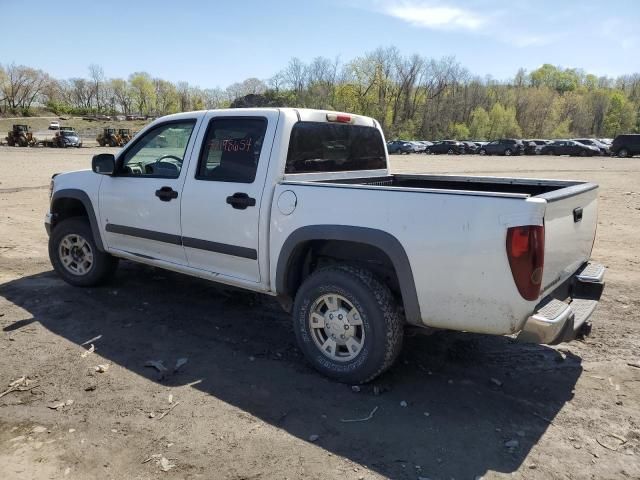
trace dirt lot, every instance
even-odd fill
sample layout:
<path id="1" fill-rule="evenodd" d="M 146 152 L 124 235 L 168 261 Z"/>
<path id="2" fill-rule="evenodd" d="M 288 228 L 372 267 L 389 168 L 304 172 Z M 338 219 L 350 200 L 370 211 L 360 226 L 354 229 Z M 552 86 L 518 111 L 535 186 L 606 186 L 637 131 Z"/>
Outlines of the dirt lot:
<path id="1" fill-rule="evenodd" d="M 409 337 L 399 363 L 388 373 L 358 392 L 323 378 L 307 366 L 295 346 L 288 316 L 270 299 L 143 266 L 123 262 L 114 283 L 99 289 L 76 289 L 65 284 L 50 271 L 43 222 L 51 173 L 88 167 L 90 157 L 100 149 L 60 150 L 0 148 L 0 392 L 23 374 L 31 380 L 30 390 L 11 392 L 0 398 L 0 472 L 4 478 L 132 478 L 280 479 L 317 478 L 471 479 L 478 478 L 583 479 L 640 478 L 640 247 L 640 159 L 509 158 L 394 156 L 395 171 L 435 172 L 587 179 L 601 184 L 599 227 L 593 257 L 608 266 L 606 291 L 595 315 L 593 333 L 587 340 L 554 348 L 513 343 L 510 339 L 451 333 Z M 148 360 L 162 360 L 169 370 L 163 374 L 144 365 Z M 369 421 L 345 423 L 340 420 L 365 418 L 377 407 Z M 174 373 L 178 358 L 189 358 L 187 363 Z M 96 365 L 109 365 L 107 372 L 96 373 Z M 81 356 L 92 343 L 96 353 Z"/>

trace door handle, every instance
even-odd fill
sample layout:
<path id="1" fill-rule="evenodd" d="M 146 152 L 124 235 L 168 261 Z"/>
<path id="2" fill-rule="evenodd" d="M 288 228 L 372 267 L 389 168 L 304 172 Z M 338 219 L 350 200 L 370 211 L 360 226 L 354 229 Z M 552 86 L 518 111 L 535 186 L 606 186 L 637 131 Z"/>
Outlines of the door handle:
<path id="1" fill-rule="evenodd" d="M 239 209 L 243 210 L 250 206 L 252 207 L 255 206 L 256 202 L 255 198 L 249 197 L 248 194 L 239 192 L 232 195 L 226 198 L 226 203 L 230 205 L 235 209 Z"/>
<path id="2" fill-rule="evenodd" d="M 172 189 L 172 188 L 168 186 L 164 186 L 160 188 L 161 189 L 155 191 L 155 196 L 156 196 L 162 201 L 168 202 L 169 201 L 178 197 L 178 192 Z"/>

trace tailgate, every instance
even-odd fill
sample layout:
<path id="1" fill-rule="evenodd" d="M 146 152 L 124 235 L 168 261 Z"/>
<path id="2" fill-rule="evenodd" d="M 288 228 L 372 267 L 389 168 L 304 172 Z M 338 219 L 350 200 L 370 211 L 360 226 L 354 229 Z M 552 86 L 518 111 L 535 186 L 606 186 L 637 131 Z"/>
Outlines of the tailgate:
<path id="1" fill-rule="evenodd" d="M 584 263 L 590 258 L 596 231 L 597 219 L 597 202 L 598 186 L 591 183 L 583 183 L 544 194 L 539 196 L 547 201 L 544 223 L 545 227 L 545 249 L 543 279 L 543 296 L 569 277 Z"/>

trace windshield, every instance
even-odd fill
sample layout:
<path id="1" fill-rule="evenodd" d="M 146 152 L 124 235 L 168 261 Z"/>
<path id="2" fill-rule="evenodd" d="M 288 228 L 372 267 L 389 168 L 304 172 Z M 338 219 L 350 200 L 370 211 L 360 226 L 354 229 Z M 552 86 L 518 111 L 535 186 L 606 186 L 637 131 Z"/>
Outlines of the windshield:
<path id="1" fill-rule="evenodd" d="M 294 125 L 292 131 L 286 165 L 285 173 L 335 172 L 340 171 L 386 169 L 386 150 L 379 130 L 373 127 L 317 122 L 299 122 Z"/>

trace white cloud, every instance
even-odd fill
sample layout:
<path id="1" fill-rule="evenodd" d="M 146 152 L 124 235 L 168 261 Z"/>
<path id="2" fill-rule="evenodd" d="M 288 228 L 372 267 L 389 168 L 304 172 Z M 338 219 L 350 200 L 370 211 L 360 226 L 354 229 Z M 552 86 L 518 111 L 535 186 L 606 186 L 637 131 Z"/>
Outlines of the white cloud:
<path id="1" fill-rule="evenodd" d="M 437 29 L 454 29 L 479 30 L 486 22 L 486 18 L 482 15 L 472 11 L 456 7 L 421 4 L 402 3 L 400 4 L 389 4 L 383 7 L 384 13 L 402 20 L 416 26 Z"/>
<path id="2" fill-rule="evenodd" d="M 544 33 L 528 31 L 527 26 L 517 19 L 523 17 L 522 12 L 514 7 L 506 10 L 502 7 L 490 8 L 486 2 L 482 13 L 467 7 L 461 0 L 374 0 L 373 7 L 369 3 L 369 8 L 417 27 L 443 31 L 464 32 L 490 37 L 519 48 L 538 47 L 549 45 L 564 37 L 565 33 Z M 520 9 L 525 6 L 520 4 Z"/>

